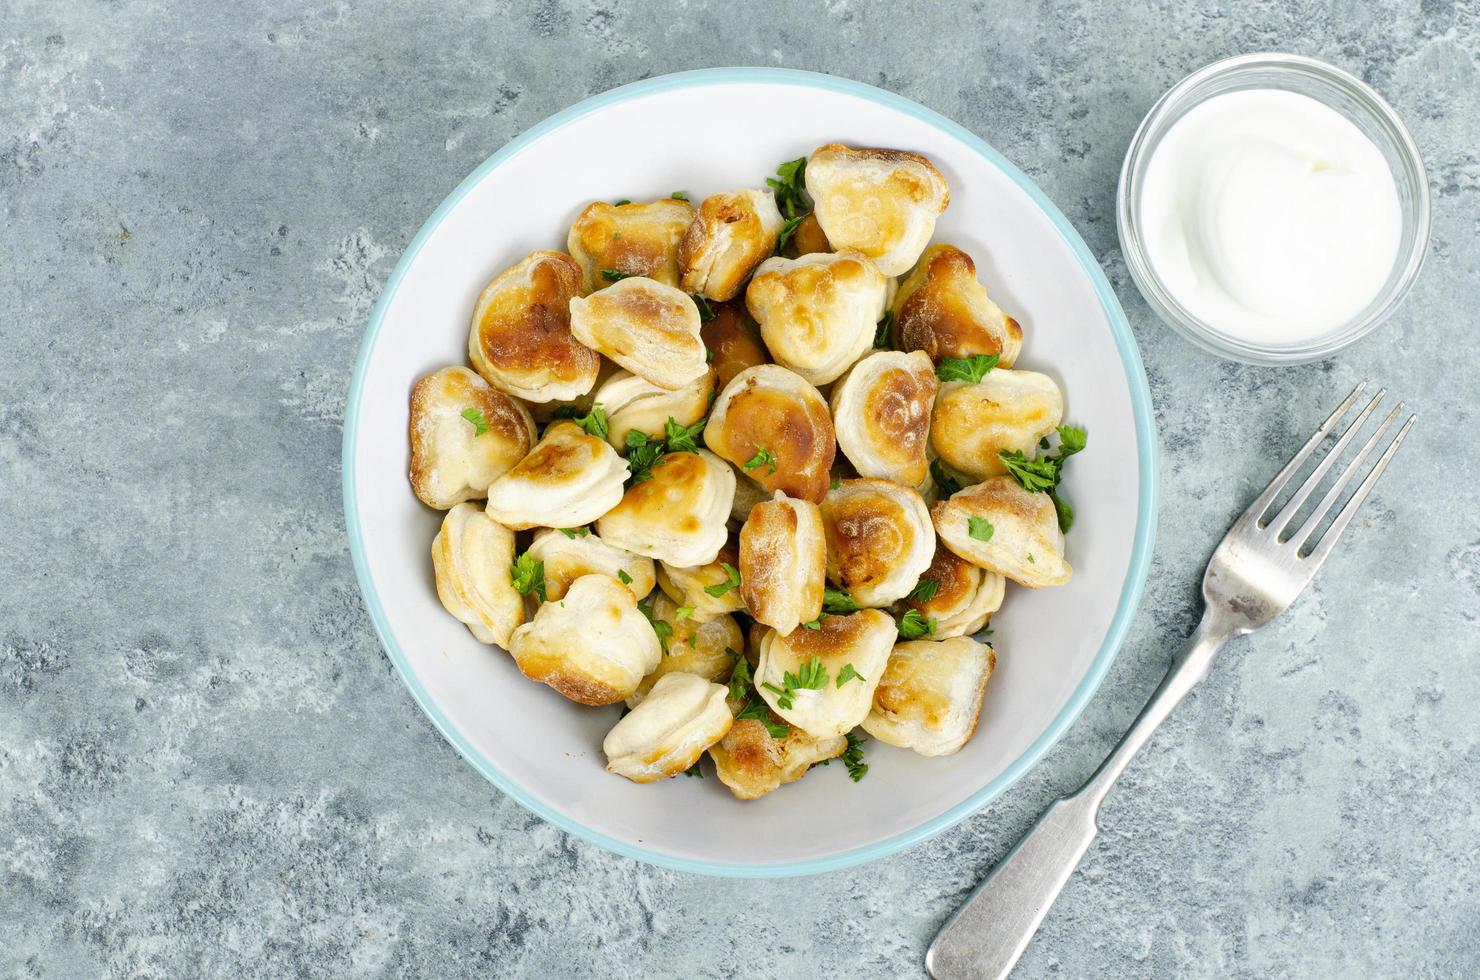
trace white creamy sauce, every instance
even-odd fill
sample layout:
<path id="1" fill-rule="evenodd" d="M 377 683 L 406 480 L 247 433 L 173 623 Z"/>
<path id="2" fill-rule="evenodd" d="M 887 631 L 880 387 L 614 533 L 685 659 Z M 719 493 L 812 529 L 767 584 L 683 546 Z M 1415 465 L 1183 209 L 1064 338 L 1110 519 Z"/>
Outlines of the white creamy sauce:
<path id="1" fill-rule="evenodd" d="M 1394 178 L 1379 148 L 1342 114 L 1305 95 L 1277 90 L 1249 90 L 1218 95 L 1194 107 L 1171 127 L 1154 151 L 1145 173 L 1139 213 L 1147 258 L 1170 293 L 1194 316 L 1220 331 L 1252 341 L 1281 344 L 1317 340 L 1353 318 L 1378 294 L 1393 268 L 1401 238 L 1402 214 Z"/>

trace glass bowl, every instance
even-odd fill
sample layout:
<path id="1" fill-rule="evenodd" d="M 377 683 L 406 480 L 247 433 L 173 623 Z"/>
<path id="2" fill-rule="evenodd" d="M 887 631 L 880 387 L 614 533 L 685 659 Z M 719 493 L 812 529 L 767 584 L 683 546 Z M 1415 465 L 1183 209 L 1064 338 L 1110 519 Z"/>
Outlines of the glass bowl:
<path id="1" fill-rule="evenodd" d="M 1154 312 L 1190 341 L 1215 354 L 1253 364 L 1292 365 L 1321 359 L 1352 344 L 1384 322 L 1401 303 L 1417 277 L 1426 253 L 1430 229 L 1430 205 L 1426 172 L 1416 144 L 1397 114 L 1373 89 L 1349 73 L 1318 60 L 1291 54 L 1263 53 L 1238 56 L 1209 65 L 1180 81 L 1154 104 L 1131 139 L 1119 180 L 1117 200 L 1117 227 L 1125 261 L 1138 288 Z M 1365 308 L 1348 321 L 1317 340 L 1280 345 L 1257 342 L 1228 334 L 1193 315 L 1172 296 L 1148 261 L 1139 223 L 1144 173 L 1153 154 L 1167 131 L 1193 107 L 1214 96 L 1248 89 L 1276 89 L 1310 96 L 1342 114 L 1378 147 L 1392 171 L 1402 213 L 1401 237 L 1394 265 L 1380 291 Z"/>

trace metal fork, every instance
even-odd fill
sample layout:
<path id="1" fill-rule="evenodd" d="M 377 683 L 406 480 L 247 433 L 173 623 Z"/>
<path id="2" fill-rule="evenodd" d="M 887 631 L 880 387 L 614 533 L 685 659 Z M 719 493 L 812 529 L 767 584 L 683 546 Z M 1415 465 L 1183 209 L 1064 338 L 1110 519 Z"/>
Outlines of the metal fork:
<path id="1" fill-rule="evenodd" d="M 1283 612 L 1312 580 L 1386 468 L 1417 416 L 1409 416 L 1323 534 L 1316 533 L 1403 409 L 1401 402 L 1392 410 L 1297 529 L 1290 528 L 1298 514 L 1373 413 L 1386 392 L 1380 389 L 1276 514 L 1266 520 L 1266 514 L 1368 386 L 1360 383 L 1234 524 L 1214 552 L 1203 578 L 1204 612 L 1200 622 L 1134 724 L 1089 781 L 1076 792 L 1055 802 L 938 934 L 925 956 L 926 969 L 935 980 L 1007 977 L 1098 832 L 1098 809 L 1115 781 L 1179 702 L 1208 674 L 1219 651 L 1231 639 L 1257 630 Z"/>

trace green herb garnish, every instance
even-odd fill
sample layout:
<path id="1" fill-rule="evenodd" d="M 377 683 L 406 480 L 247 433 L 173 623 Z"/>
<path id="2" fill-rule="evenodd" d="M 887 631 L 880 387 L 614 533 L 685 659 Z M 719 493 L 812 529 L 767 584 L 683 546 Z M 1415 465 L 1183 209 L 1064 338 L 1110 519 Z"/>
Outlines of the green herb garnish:
<path id="1" fill-rule="evenodd" d="M 568 538 L 573 539 L 579 537 L 585 537 L 590 533 L 589 528 L 582 526 L 575 528 L 560 528 L 559 530 Z"/>
<path id="2" fill-rule="evenodd" d="M 671 193 L 670 197 L 677 200 L 688 201 L 690 200 L 688 193 L 684 191 L 676 191 Z"/>
<path id="3" fill-rule="evenodd" d="M 675 621 L 681 621 L 693 615 L 696 607 L 688 606 L 677 607 L 675 614 Z"/>
<path id="4" fill-rule="evenodd" d="M 714 598 L 719 598 L 741 585 L 741 576 L 738 569 L 728 563 L 720 562 L 721 567 L 726 573 L 727 581 L 708 586 L 704 588 L 705 593 Z"/>
<path id="5" fill-rule="evenodd" d="M 894 311 L 886 311 L 883 319 L 878 323 L 873 343 L 874 348 L 887 350 L 891 344 L 891 336 L 895 320 Z"/>
<path id="6" fill-rule="evenodd" d="M 639 609 L 649 621 L 658 639 L 662 650 L 665 655 L 669 652 L 669 641 L 673 634 L 672 625 L 662 618 L 656 617 L 653 611 L 653 596 L 650 595 L 637 603 Z"/>
<path id="7" fill-rule="evenodd" d="M 923 577 L 909 594 L 910 599 L 923 603 L 928 602 L 935 597 L 939 590 L 941 583 L 937 580 Z"/>
<path id="8" fill-rule="evenodd" d="M 775 253 L 780 253 L 788 241 L 793 238 L 800 225 L 805 219 L 806 215 L 799 216 L 787 219 L 778 234 L 775 249 Z"/>
<path id="9" fill-rule="evenodd" d="M 614 206 L 622 206 L 627 205 L 632 203 L 630 199 L 624 198 L 616 201 Z"/>
<path id="10" fill-rule="evenodd" d="M 728 691 L 730 699 L 739 700 L 745 697 L 752 682 L 748 663 L 743 656 L 726 647 L 728 653 L 735 657 L 735 663 L 728 681 Z"/>
<path id="11" fill-rule="evenodd" d="M 542 603 L 546 598 L 543 562 L 527 553 L 518 556 L 511 567 L 511 581 L 515 589 L 523 596 L 535 595 Z"/>
<path id="12" fill-rule="evenodd" d="M 628 450 L 627 458 L 629 473 L 625 486 L 629 488 L 652 477 L 651 469 L 660 462 L 664 454 L 664 445 L 662 440 L 653 439 L 639 429 L 630 429 L 627 433 L 625 439 Z"/>
<path id="13" fill-rule="evenodd" d="M 942 499 L 948 498 L 962 489 L 962 484 L 946 471 L 942 462 L 938 458 L 930 462 L 929 470 L 931 477 L 937 488 L 937 496 Z"/>
<path id="14" fill-rule="evenodd" d="M 867 774 L 869 767 L 863 760 L 862 744 L 867 740 L 862 737 L 850 732 L 846 734 L 847 747 L 840 757 L 847 769 L 850 779 L 857 783 Z"/>
<path id="15" fill-rule="evenodd" d="M 773 189 L 778 208 L 787 219 L 803 217 L 812 210 L 812 202 L 805 189 L 805 175 L 806 157 L 779 164 L 776 171 L 778 178 L 767 178 L 767 184 Z"/>
<path id="16" fill-rule="evenodd" d="M 473 425 L 475 429 L 475 438 L 482 435 L 490 430 L 490 428 L 483 413 L 478 409 L 473 407 L 465 408 L 461 413 L 461 417 Z"/>
<path id="17" fill-rule="evenodd" d="M 794 705 L 794 695 L 797 690 L 820 690 L 826 686 L 828 679 L 826 667 L 818 656 L 814 656 L 807 662 L 799 665 L 797 673 L 786 671 L 783 675 L 783 686 L 779 687 L 768 682 L 760 685 L 777 696 L 777 706 L 782 710 L 790 710 Z"/>
<path id="18" fill-rule="evenodd" d="M 697 453 L 700 447 L 698 441 L 707 423 L 707 418 L 702 418 L 691 426 L 686 427 L 679 425 L 670 415 L 665 424 L 667 451 L 672 452 L 684 452 Z"/>
<path id="19" fill-rule="evenodd" d="M 609 430 L 609 422 L 608 417 L 603 407 L 598 403 L 593 405 L 589 413 L 582 415 L 573 410 L 564 416 L 584 430 L 587 434 L 603 439 L 607 437 Z M 562 406 L 562 409 L 570 407 Z"/>
<path id="20" fill-rule="evenodd" d="M 970 383 L 979 383 L 985 375 L 997 365 L 1000 355 L 974 355 L 965 359 L 948 358 L 941 361 L 937 368 L 937 376 L 942 381 L 966 381 Z"/>
<path id="21" fill-rule="evenodd" d="M 769 465 L 768 475 L 776 473 L 778 464 L 776 457 L 770 450 L 758 445 L 756 454 L 743 465 L 743 469 L 748 472 L 762 465 Z"/>
<path id="22" fill-rule="evenodd" d="M 918 610 L 910 609 L 898 621 L 898 633 L 904 640 L 914 640 L 929 635 L 933 635 L 936 629 L 936 621 L 932 618 L 924 617 Z"/>
<path id="23" fill-rule="evenodd" d="M 620 582 L 630 586 L 633 582 L 632 577 L 623 569 L 618 569 L 617 576 Z"/>
<path id="24" fill-rule="evenodd" d="M 631 274 L 614 269 L 601 269 L 601 276 L 608 282 L 614 283 L 631 276 Z"/>
<path id="25" fill-rule="evenodd" d="M 736 720 L 752 719 L 760 721 L 765 727 L 772 738 L 777 739 L 786 738 L 790 733 L 790 727 L 786 724 L 772 719 L 770 709 L 766 702 L 758 696 L 753 696 L 737 715 Z"/>
<path id="26" fill-rule="evenodd" d="M 697 760 L 689 769 L 685 770 L 684 776 L 691 777 L 703 778 L 703 774 L 700 768 L 700 760 Z"/>
<path id="27" fill-rule="evenodd" d="M 690 296 L 694 302 L 698 310 L 701 322 L 708 322 L 716 318 L 716 314 L 708 299 L 699 293 L 691 293 Z"/>
<path id="28" fill-rule="evenodd" d="M 829 484 L 829 490 L 835 490 L 840 488 L 843 481 L 841 477 L 834 477 Z"/>
<path id="29" fill-rule="evenodd" d="M 820 630 L 822 622 L 828 615 L 826 612 L 822 612 L 813 621 L 804 622 L 800 624 L 801 628 L 816 631 Z"/>
<path id="30" fill-rule="evenodd" d="M 974 539 L 985 542 L 990 540 L 994 533 L 994 526 L 983 518 L 971 515 L 968 519 L 968 536 Z"/>
<path id="31" fill-rule="evenodd" d="M 830 614 L 845 614 L 857 611 L 861 608 L 855 599 L 846 591 L 833 588 L 825 585 L 823 603 L 823 610 Z"/>
<path id="32" fill-rule="evenodd" d="M 835 686 L 840 689 L 847 681 L 856 679 L 861 682 L 866 682 L 867 679 L 857 672 L 852 663 L 847 663 L 839 672 L 835 681 Z"/>
<path id="33" fill-rule="evenodd" d="M 1074 509 L 1058 495 L 1057 488 L 1061 480 L 1065 459 L 1084 450 L 1087 444 L 1087 433 L 1085 429 L 1070 424 L 1057 427 L 1060 440 L 1059 451 L 1055 454 L 1028 460 L 1021 450 L 999 451 L 999 457 L 1009 473 L 1027 490 L 1048 493 L 1054 503 L 1061 530 L 1066 531 L 1073 525 Z"/>

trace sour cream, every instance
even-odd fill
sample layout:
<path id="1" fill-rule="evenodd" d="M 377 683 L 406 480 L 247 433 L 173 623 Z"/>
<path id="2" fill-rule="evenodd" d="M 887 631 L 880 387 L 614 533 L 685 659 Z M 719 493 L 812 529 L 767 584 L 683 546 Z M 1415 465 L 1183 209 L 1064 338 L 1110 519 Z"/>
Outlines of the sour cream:
<path id="1" fill-rule="evenodd" d="M 1146 257 L 1166 289 L 1189 312 L 1215 330 L 1252 341 L 1280 345 L 1319 340 L 1354 318 L 1379 293 L 1394 267 L 1402 233 L 1402 213 L 1394 177 L 1381 151 L 1345 116 L 1311 97 L 1288 91 L 1248 90 L 1217 95 L 1195 106 L 1171 126 L 1154 150 L 1143 175 L 1139 219 Z"/>

